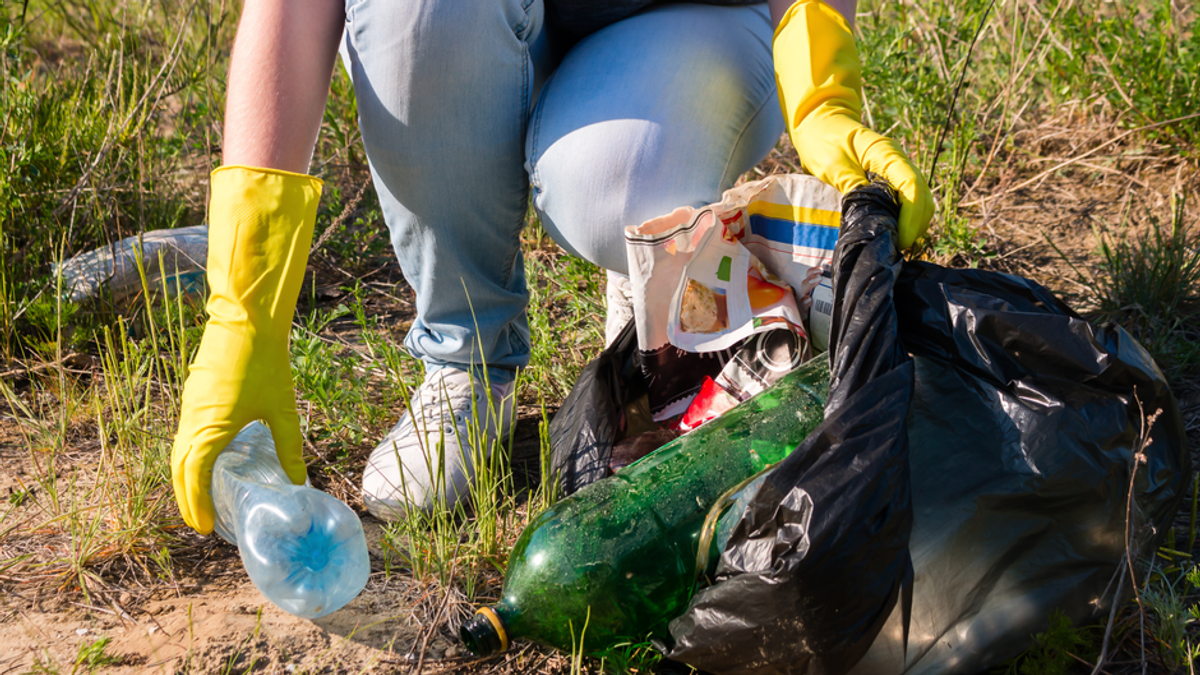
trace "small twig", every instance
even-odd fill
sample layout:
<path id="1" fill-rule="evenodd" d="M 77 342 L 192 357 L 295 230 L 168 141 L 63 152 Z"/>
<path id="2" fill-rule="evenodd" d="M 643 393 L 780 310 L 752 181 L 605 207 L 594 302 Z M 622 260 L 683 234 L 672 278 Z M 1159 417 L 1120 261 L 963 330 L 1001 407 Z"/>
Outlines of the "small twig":
<path id="1" fill-rule="evenodd" d="M 4 372 L 0 372 L 0 378 L 7 378 L 22 375 L 28 375 L 61 366 L 67 362 L 81 356 L 79 353 L 71 353 L 64 356 L 60 360 L 46 362 L 28 367 L 24 367 L 14 368 Z M 79 374 L 92 374 L 92 371 L 86 371 L 75 369 L 63 369 L 67 372 Z"/>
<path id="2" fill-rule="evenodd" d="M 174 639 L 174 635 L 170 632 L 166 630 L 153 614 L 148 614 L 149 619 L 155 626 L 159 632 L 163 633 L 163 635 L 170 639 Z"/>
<path id="3" fill-rule="evenodd" d="M 1102 667 L 1105 662 L 1110 638 L 1114 626 L 1116 613 L 1119 606 L 1124 583 L 1124 573 L 1126 562 L 1123 558 L 1117 569 L 1118 584 L 1112 599 L 1109 618 L 1103 638 L 1099 657 L 1090 675 L 1096 675 L 1103 672 Z"/>
<path id="4" fill-rule="evenodd" d="M 956 105 L 965 81 L 965 75 L 970 64 L 974 48 L 991 12 L 997 0 L 991 0 L 978 24 L 959 74 L 959 78 L 952 95 L 945 122 L 943 126 L 935 149 L 935 153 L 931 163 L 928 177 L 930 186 L 933 184 L 938 160 L 942 151 L 944 141 L 952 122 Z"/>
<path id="5" fill-rule="evenodd" d="M 1076 655 L 1069 652 L 1066 652 L 1068 656 L 1085 665 L 1092 665 L 1088 661 Z M 1097 670 L 1092 671 L 1092 675 L 1114 675 L 1106 670 L 1100 669 L 1097 665 Z"/>
<path id="6" fill-rule="evenodd" d="M 362 199 L 366 189 L 371 183 L 369 176 L 361 185 L 353 198 L 346 205 L 343 210 L 326 229 L 318 240 L 310 249 L 310 255 L 316 252 L 341 225 L 345 222 L 358 206 Z"/>
<path id="7" fill-rule="evenodd" d="M 459 671 L 471 672 L 474 666 L 488 662 L 500 659 L 502 655 L 496 654 L 490 656 L 479 658 L 461 663 L 456 663 L 431 673 L 428 675 L 441 675 L 452 672 Z"/>
<path id="8" fill-rule="evenodd" d="M 425 659 L 425 654 L 429 638 L 434 628 L 435 624 L 431 624 L 428 630 L 424 631 L 423 632 L 421 647 L 414 675 L 420 675 Z"/>
<path id="9" fill-rule="evenodd" d="M 110 597 L 109 602 L 116 611 L 117 616 L 123 620 L 131 621 L 136 627 L 138 624 L 137 620 L 132 617 L 129 613 L 117 600 Z"/>
<path id="10" fill-rule="evenodd" d="M 1005 131 L 1003 125 L 999 125 L 993 142 L 992 147 L 986 160 L 976 179 L 963 195 L 963 199 L 970 195 L 980 184 L 986 176 L 987 172 L 996 156 L 1002 140 L 1012 134 L 1013 130 L 1026 110 L 1032 102 L 1030 99 L 1017 113 L 1008 127 L 1008 131 Z"/>
<path id="11" fill-rule="evenodd" d="M 413 303 L 409 300 L 398 297 L 384 290 L 388 285 L 378 282 L 371 281 L 373 282 L 367 282 L 366 285 L 374 289 L 382 295 L 406 307 L 412 307 Z"/>
<path id="12" fill-rule="evenodd" d="M 1015 73 L 1010 71 L 1010 76 L 1004 91 L 986 112 L 985 117 L 989 116 L 999 102 L 1003 102 L 1003 110 L 1001 114 L 1001 123 L 998 127 L 987 159 L 977 178 L 959 200 L 965 200 L 979 185 L 985 176 L 1000 147 L 1001 141 L 1012 133 L 1021 117 L 1032 101 L 1028 100 L 1016 114 L 1005 132 L 1003 122 L 1007 115 L 1012 97 L 1010 93 L 1017 80 L 1021 78 L 1027 68 L 1041 47 L 1042 42 L 1048 35 L 1055 19 L 1061 10 L 1070 5 L 1073 1 L 1058 4 L 1048 21 L 1038 13 L 1032 0 L 1029 1 L 1032 13 L 1042 20 L 1044 26 L 1024 61 Z M 1014 30 L 1013 39 L 1015 43 L 1016 35 Z"/>
<path id="13" fill-rule="evenodd" d="M 1037 246 L 1039 245 L 1035 242 L 1006 252 L 998 255 L 997 260 L 1003 260 Z M 1006 218 L 1003 222 L 1009 222 Z"/>
<path id="14" fill-rule="evenodd" d="M 1043 232 L 1042 235 L 1047 244 L 1058 253 L 1064 262 L 1068 265 L 1078 278 L 1076 283 L 1085 288 L 1092 288 L 1087 279 L 1075 265 L 1055 243 Z"/>
<path id="15" fill-rule="evenodd" d="M 1097 37 L 1092 35 L 1092 42 L 1096 49 L 1096 53 L 1100 62 L 1114 87 L 1117 92 L 1126 103 L 1130 109 L 1137 112 L 1146 118 L 1145 113 L 1140 110 L 1127 94 L 1121 86 L 1112 69 L 1109 60 L 1104 57 L 1102 48 Z"/>
<path id="16" fill-rule="evenodd" d="M 330 259 L 322 252 L 315 251 L 311 254 L 314 260 L 319 260 L 325 265 L 349 279 L 355 279 L 355 276 L 351 273 L 340 267 Z M 314 286 L 315 284 L 315 272 L 314 274 Z"/>
<path id="17" fill-rule="evenodd" d="M 333 471 L 348 487 L 350 495 L 356 494 L 356 486 L 338 467 L 325 458 L 307 436 L 306 434 L 303 439 L 305 445 L 314 456 L 322 461 L 324 467 Z"/>
<path id="18" fill-rule="evenodd" d="M 92 605 L 69 601 L 69 604 L 85 609 L 120 617 L 119 613 L 113 610 L 103 608 Z"/>
<path id="19" fill-rule="evenodd" d="M 1141 419 L 1140 443 L 1133 455 L 1129 488 L 1127 496 L 1125 534 L 1125 548 L 1126 566 L 1129 572 L 1132 587 L 1139 611 L 1141 636 L 1141 658 L 1142 672 L 1145 673 L 1147 668 L 1145 642 L 1146 610 L 1139 591 L 1132 558 L 1133 538 L 1132 518 L 1133 498 L 1138 465 L 1148 462 L 1144 451 L 1151 442 L 1148 429 L 1154 425 L 1162 410 L 1158 410 L 1148 418 L 1145 415 L 1140 398 L 1135 396 Z M 1162 661 L 1161 649 L 1155 640 L 1156 649 Z"/>

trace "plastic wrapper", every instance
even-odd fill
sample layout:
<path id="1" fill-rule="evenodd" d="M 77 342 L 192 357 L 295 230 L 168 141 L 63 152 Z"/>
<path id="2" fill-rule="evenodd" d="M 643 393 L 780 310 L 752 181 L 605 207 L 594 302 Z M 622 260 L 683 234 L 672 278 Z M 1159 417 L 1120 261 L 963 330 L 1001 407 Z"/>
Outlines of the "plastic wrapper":
<path id="1" fill-rule="evenodd" d="M 688 432 L 732 409 L 739 401 L 713 380 L 706 377 L 699 392 L 693 400 L 691 405 L 680 419 L 674 428 L 682 432 Z"/>
<path id="2" fill-rule="evenodd" d="M 841 194 L 814 177 L 803 175 L 773 176 L 726 190 L 720 202 L 698 209 L 684 207 L 626 230 L 625 236 L 632 288 L 632 301 L 642 362 L 647 377 L 650 408 L 655 421 L 675 418 L 686 410 L 705 376 L 716 377 L 741 343 L 756 334 L 783 329 L 795 333 L 803 342 L 803 356 L 810 356 L 809 341 L 824 342 L 808 331 L 813 292 L 832 256 L 840 215 Z"/>

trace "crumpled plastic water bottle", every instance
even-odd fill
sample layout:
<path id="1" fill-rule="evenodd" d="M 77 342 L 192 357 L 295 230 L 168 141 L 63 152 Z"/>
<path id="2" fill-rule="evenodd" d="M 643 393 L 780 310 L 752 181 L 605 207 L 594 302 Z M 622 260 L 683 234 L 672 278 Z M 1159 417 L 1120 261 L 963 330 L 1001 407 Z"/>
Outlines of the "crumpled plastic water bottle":
<path id="1" fill-rule="evenodd" d="M 158 230 L 141 233 L 75 256 L 57 266 L 56 271 L 62 274 L 63 287 L 68 297 L 76 303 L 105 296 L 115 302 L 123 302 L 146 290 L 153 293 L 163 289 L 163 276 L 166 276 L 166 291 L 172 296 L 182 294 L 202 302 L 206 294 L 205 267 L 208 244 L 208 225 L 198 225 L 188 227 Z M 148 287 L 143 287 L 143 273 Z"/>
<path id="2" fill-rule="evenodd" d="M 213 468 L 212 493 L 215 509 L 215 531 L 228 542 L 237 545 L 245 568 L 256 588 L 274 604 L 291 614 L 310 619 L 328 615 L 345 605 L 363 590 L 369 575 L 369 558 L 361 520 L 346 504 L 306 483 L 300 486 L 292 484 L 278 461 L 270 431 L 262 422 L 253 422 L 242 430 L 219 455 Z"/>

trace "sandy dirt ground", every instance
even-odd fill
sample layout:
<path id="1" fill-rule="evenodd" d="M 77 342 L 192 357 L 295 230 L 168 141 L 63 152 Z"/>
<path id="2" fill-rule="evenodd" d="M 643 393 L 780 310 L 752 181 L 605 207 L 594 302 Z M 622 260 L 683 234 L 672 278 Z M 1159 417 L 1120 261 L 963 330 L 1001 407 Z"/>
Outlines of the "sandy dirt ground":
<path id="1" fill-rule="evenodd" d="M 446 596 L 434 581 L 420 582 L 388 565 L 382 523 L 362 511 L 361 502 L 356 505 L 362 517 L 373 571 L 365 591 L 345 607 L 325 617 L 311 621 L 291 615 L 271 604 L 247 578 L 235 547 L 216 538 L 196 538 L 198 556 L 175 565 L 179 574 L 168 582 L 130 585 L 125 592 L 118 583 L 87 598 L 75 587 L 59 591 L 35 576 L 7 577 L 0 566 L 0 675 L 13 673 L 88 672 L 86 665 L 77 664 L 81 649 L 107 637 L 104 654 L 113 659 L 102 668 L 103 673 L 262 673 L 455 672 L 566 672 L 571 664 L 567 658 L 527 644 L 487 659 L 476 659 L 458 642 L 456 628 L 472 609 L 461 597 Z M 28 481 L 28 454 L 9 425 L 0 419 L 0 495 L 8 495 Z M 531 409 L 522 408 L 513 449 L 517 480 L 535 480 L 538 415 Z M 39 542 L 36 533 L 20 538 L 26 548 L 0 544 L 0 560 L 29 551 L 29 541 Z M 61 541 L 47 536 L 43 547 L 59 546 Z"/>
<path id="2" fill-rule="evenodd" d="M 119 661 L 104 672 L 321 672 L 370 670 L 416 662 L 421 652 L 423 633 L 412 612 L 423 591 L 398 576 L 387 577 L 381 572 L 374 574 L 366 590 L 346 607 L 326 617 L 312 621 L 295 617 L 271 605 L 248 580 L 232 546 L 222 545 L 221 557 L 208 567 L 227 569 L 203 578 L 183 580 L 184 592 L 165 587 L 134 603 L 130 595 L 107 602 L 108 607 L 89 605 L 81 598 L 58 596 L 32 601 L 10 591 L 3 602 L 5 616 L 0 626 L 0 673 L 25 672 L 38 664 L 72 664 L 81 647 L 105 635 L 112 640 L 105 651 Z M 459 660 L 465 655 L 460 648 L 437 636 L 423 646 L 432 672 L 434 663 Z M 364 525 L 377 560 L 380 525 L 368 517 Z"/>

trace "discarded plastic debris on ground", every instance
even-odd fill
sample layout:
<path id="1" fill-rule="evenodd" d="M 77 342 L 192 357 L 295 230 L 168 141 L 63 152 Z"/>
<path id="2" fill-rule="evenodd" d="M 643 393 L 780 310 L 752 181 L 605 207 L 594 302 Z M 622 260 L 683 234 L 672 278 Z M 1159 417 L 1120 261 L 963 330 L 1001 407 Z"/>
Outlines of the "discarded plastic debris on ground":
<path id="1" fill-rule="evenodd" d="M 105 297 L 120 303 L 143 290 L 139 261 L 151 293 L 161 289 L 164 275 L 168 293 L 203 298 L 205 290 L 204 279 L 208 240 L 208 225 L 198 225 L 184 228 L 156 230 L 125 238 L 109 246 L 105 246 L 77 255 L 62 263 L 60 267 L 63 278 L 63 287 L 72 301 L 78 302 Z"/>
<path id="2" fill-rule="evenodd" d="M 570 651 L 586 621 L 585 653 L 604 655 L 620 644 L 641 641 L 648 635 L 666 639 L 668 621 L 684 610 L 695 583 L 699 533 L 710 506 L 729 488 L 784 458 L 821 420 L 829 372 L 823 361 L 815 360 L 783 377 L 771 388 L 700 429 L 679 438 L 607 479 L 590 485 L 538 515 L 524 530 L 510 556 L 501 601 L 479 613 L 461 629 L 462 639 L 477 656 L 503 650 L 511 639 L 526 639 Z"/>
<path id="3" fill-rule="evenodd" d="M 245 427 L 217 458 L 213 471 L 212 493 L 215 510 L 215 532 L 238 548 L 243 564 L 255 587 L 277 606 L 295 615 L 310 619 L 325 616 L 341 608 L 361 592 L 369 577 L 369 559 L 364 532 L 358 516 L 343 502 L 307 484 L 293 485 L 277 459 L 270 430 L 259 421 Z"/>
<path id="4" fill-rule="evenodd" d="M 1091 327 L 1043 287 L 1016 276 L 909 262 L 894 268 L 886 255 L 872 262 L 858 257 L 859 277 L 842 257 L 835 261 L 835 292 L 844 304 L 846 277 L 884 281 L 895 268 L 894 302 L 898 338 L 874 326 L 890 303 L 870 303 L 869 320 L 857 310 L 839 316 L 832 355 L 835 364 L 846 344 L 862 351 L 832 387 L 827 421 L 782 466 L 743 489 L 715 535 L 725 541 L 715 584 L 698 592 L 689 609 L 673 623 L 668 655 L 712 673 L 852 672 L 857 675 L 978 672 L 1028 649 L 1033 634 L 1046 630 L 1052 611 L 1062 611 L 1078 624 L 1102 615 L 1112 602 L 1124 549 L 1127 499 L 1134 469 L 1131 530 L 1134 556 L 1148 555 L 1174 515 L 1191 468 L 1178 407 L 1161 373 L 1144 350 L 1119 327 Z M 605 476 L 612 450 L 645 392 L 632 335 L 626 335 L 586 368 L 550 427 L 555 465 L 567 493 Z M 872 575 L 868 553 L 852 546 L 837 552 L 836 543 L 868 536 L 874 522 L 844 515 L 864 493 L 869 500 L 885 500 L 902 490 L 912 495 L 912 529 L 908 544 L 914 568 L 910 602 L 878 602 L 896 574 Z M 824 459 L 858 446 L 871 459 L 896 448 L 896 437 L 874 431 L 907 427 L 911 478 L 846 483 Z M 1149 419 L 1143 465 L 1133 464 L 1144 421 Z M 837 412 L 854 407 L 863 410 L 857 424 Z M 886 370 L 911 352 L 913 365 Z M 850 237 L 855 224 L 846 221 L 840 236 Z M 898 405 L 911 386 L 912 404 Z"/>

